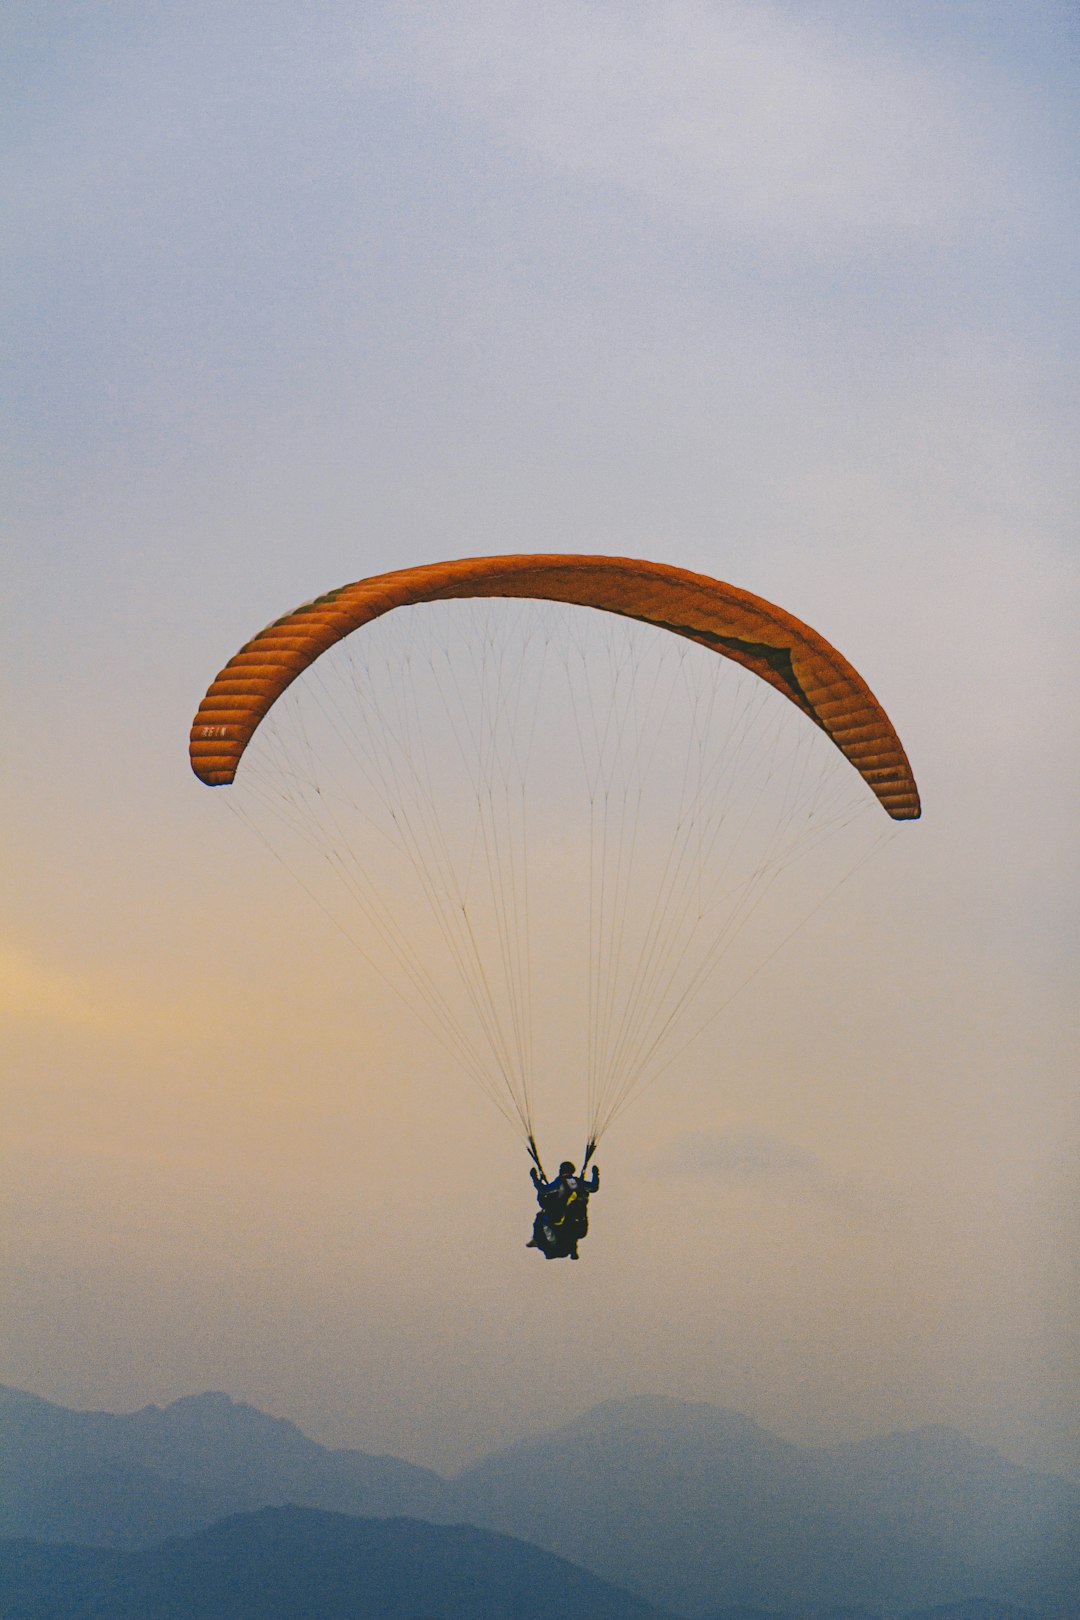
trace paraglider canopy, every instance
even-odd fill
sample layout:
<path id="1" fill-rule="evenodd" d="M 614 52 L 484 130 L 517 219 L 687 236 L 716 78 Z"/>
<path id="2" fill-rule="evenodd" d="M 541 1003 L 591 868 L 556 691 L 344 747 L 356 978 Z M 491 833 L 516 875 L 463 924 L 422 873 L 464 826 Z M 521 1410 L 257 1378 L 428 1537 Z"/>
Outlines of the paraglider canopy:
<path id="1" fill-rule="evenodd" d="M 377 576 L 335 589 L 272 623 L 228 662 L 206 694 L 192 725 L 190 752 L 194 773 L 209 786 L 233 781 L 240 758 L 264 714 L 298 675 L 337 641 L 383 614 L 403 606 L 458 598 L 519 597 L 573 603 L 635 618 L 700 643 L 752 671 L 804 711 L 824 731 L 861 774 L 891 818 L 912 820 L 920 814 L 919 797 L 905 752 L 884 711 L 855 669 L 818 633 L 782 609 L 733 586 L 671 566 L 619 558 L 569 555 L 513 555 L 438 563 Z"/>

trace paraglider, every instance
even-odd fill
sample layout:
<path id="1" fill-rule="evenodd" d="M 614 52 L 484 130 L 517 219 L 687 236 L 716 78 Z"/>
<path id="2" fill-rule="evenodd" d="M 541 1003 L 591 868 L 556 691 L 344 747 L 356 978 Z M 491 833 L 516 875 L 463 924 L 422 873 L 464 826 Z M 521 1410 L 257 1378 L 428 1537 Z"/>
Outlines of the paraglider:
<path id="1" fill-rule="evenodd" d="M 594 1164 L 590 1179 L 586 1181 L 583 1174 L 578 1176 L 573 1161 L 562 1161 L 558 1175 L 552 1182 L 545 1181 L 541 1172 L 534 1165 L 530 1171 L 539 1206 L 534 1222 L 532 1235 L 526 1247 L 539 1249 L 546 1259 L 569 1258 L 576 1261 L 579 1257 L 578 1245 L 588 1233 L 588 1199 L 599 1188 L 599 1168 Z"/>
<path id="2" fill-rule="evenodd" d="M 242 811 L 311 890 L 306 851 L 317 853 L 325 879 L 318 901 L 523 1137 L 550 1208 L 539 1210 L 536 1246 L 575 1258 L 591 1185 L 583 1179 L 592 1150 L 614 1118 L 678 1060 L 739 989 L 831 891 L 817 862 L 836 849 L 847 873 L 862 859 L 852 836 L 875 801 L 893 823 L 918 818 L 920 799 L 905 752 L 886 714 L 854 667 L 816 631 L 784 610 L 734 586 L 668 565 L 613 557 L 547 554 L 461 559 L 377 575 L 330 591 L 275 621 L 236 653 L 209 687 L 191 726 L 190 764 L 207 786 L 228 786 Z M 535 1082 L 539 1071 L 584 1073 L 586 1154 L 581 1173 L 544 1181 L 535 1144 Z"/>

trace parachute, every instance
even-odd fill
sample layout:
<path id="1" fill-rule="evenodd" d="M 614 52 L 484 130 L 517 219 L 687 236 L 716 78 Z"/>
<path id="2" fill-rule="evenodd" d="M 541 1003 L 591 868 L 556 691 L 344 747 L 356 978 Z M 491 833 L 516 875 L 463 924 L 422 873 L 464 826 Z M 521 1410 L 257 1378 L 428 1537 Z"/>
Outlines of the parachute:
<path id="1" fill-rule="evenodd" d="M 851 833 L 877 804 L 894 823 L 919 817 L 920 799 L 905 752 L 887 716 L 859 674 L 821 635 L 782 609 L 728 584 L 667 565 L 621 558 L 552 554 L 455 560 L 382 574 L 331 591 L 274 622 L 238 651 L 211 684 L 191 726 L 191 767 L 207 786 L 229 786 L 237 807 L 535 1151 L 535 1081 L 539 1071 L 582 1072 L 589 1146 L 630 1102 L 672 1065 L 831 890 L 820 852 L 838 852 L 841 883 L 863 856 Z"/>

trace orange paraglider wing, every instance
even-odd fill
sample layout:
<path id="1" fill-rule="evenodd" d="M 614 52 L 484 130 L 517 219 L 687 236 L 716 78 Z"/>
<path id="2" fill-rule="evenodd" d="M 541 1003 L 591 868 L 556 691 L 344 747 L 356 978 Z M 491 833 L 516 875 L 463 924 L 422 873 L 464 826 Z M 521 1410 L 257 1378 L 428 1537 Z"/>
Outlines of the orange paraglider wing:
<path id="1" fill-rule="evenodd" d="M 729 584 L 667 565 L 612 557 L 551 554 L 462 559 L 391 572 L 349 584 L 307 603 L 267 627 L 231 659 L 210 687 L 197 712 L 191 731 L 190 756 L 194 773 L 209 786 L 231 784 L 248 741 L 273 703 L 316 658 L 346 635 L 397 607 L 457 598 L 516 597 L 566 602 L 634 618 L 695 641 L 747 668 L 784 695 L 822 729 L 858 771 L 893 820 L 916 819 L 921 812 L 918 791 L 902 744 L 883 709 L 852 665 L 818 633 L 786 611 Z"/>

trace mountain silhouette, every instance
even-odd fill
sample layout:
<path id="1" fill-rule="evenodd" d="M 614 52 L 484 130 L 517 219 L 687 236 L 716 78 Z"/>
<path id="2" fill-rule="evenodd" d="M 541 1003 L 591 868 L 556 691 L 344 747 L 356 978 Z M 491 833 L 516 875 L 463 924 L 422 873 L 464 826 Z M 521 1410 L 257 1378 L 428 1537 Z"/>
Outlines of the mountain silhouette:
<path id="1" fill-rule="evenodd" d="M 674 1620 L 661 1611 L 534 1547 L 469 1526 L 436 1526 L 409 1519 L 370 1520 L 286 1506 L 231 1517 L 195 1534 L 134 1553 L 17 1543 L 1 1544 L 0 1613 L 7 1620 L 243 1620 L 547 1620 L 553 1612 L 581 1613 L 593 1620 Z"/>
<path id="2" fill-rule="evenodd" d="M 849 1445 L 805 1449 L 782 1440 L 745 1416 L 711 1405 L 654 1398 L 609 1401 L 551 1432 L 514 1443 L 449 1479 L 393 1458 L 321 1447 L 289 1423 L 221 1395 L 204 1395 L 126 1415 L 72 1412 L 19 1391 L 0 1391 L 0 1445 L 8 1461 L 0 1487 L 0 1535 L 132 1550 L 203 1529 L 230 1515 L 289 1504 L 376 1519 L 404 1517 L 437 1525 L 468 1524 L 534 1545 L 663 1610 L 703 1620 L 741 1609 L 776 1615 L 850 1613 L 900 1615 L 984 1603 L 1036 1620 L 1076 1620 L 1080 1613 L 1080 1487 L 1021 1468 L 949 1428 L 933 1427 Z"/>
<path id="3" fill-rule="evenodd" d="M 772 1610 L 857 1608 L 900 1611 L 990 1597 L 1046 1613 L 1080 1616 L 1080 1488 L 1021 1468 L 951 1429 L 935 1427 L 854 1445 L 805 1449 L 784 1442 L 743 1415 L 713 1406 L 654 1397 L 604 1403 L 554 1432 L 517 1443 L 466 1470 L 454 1484 L 460 1516 L 547 1547 L 638 1593 L 702 1620 L 741 1602 Z"/>
<path id="4" fill-rule="evenodd" d="M 439 1475 L 392 1457 L 323 1448 L 290 1423 L 219 1393 L 183 1398 L 164 1408 L 149 1406 L 131 1415 L 73 1411 L 0 1385 L 0 1444 L 7 1462 L 0 1483 L 0 1535 L 133 1548 L 208 1525 L 229 1514 L 287 1502 L 377 1518 L 401 1514 L 437 1520 L 446 1482 Z"/>

